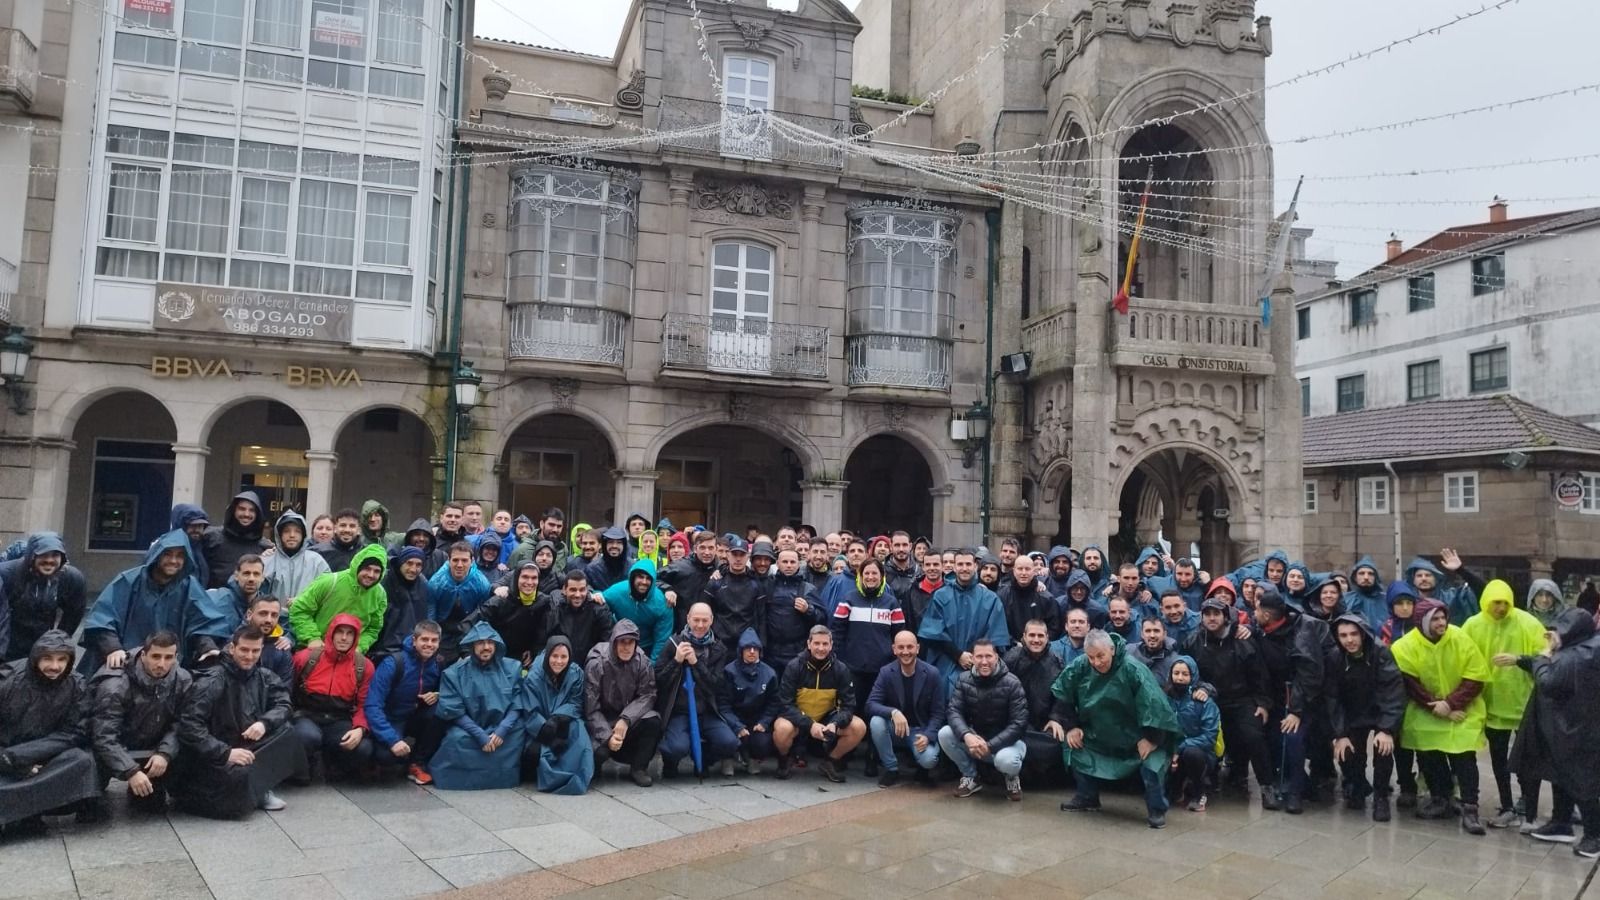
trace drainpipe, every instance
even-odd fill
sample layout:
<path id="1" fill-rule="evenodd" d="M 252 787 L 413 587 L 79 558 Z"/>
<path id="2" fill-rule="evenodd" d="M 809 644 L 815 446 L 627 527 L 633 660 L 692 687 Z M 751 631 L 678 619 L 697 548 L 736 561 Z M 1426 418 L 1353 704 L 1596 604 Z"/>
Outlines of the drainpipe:
<path id="1" fill-rule="evenodd" d="M 1391 460 L 1385 460 L 1383 464 L 1385 468 L 1391 476 L 1392 484 L 1390 500 L 1393 525 L 1393 545 L 1395 578 L 1403 578 L 1402 559 L 1402 524 L 1399 489 L 1399 479 Z M 1359 478 L 1357 484 L 1357 504 L 1359 504 Z"/>
<path id="2" fill-rule="evenodd" d="M 987 255 L 985 357 L 984 379 L 985 401 L 990 418 L 987 434 L 982 448 L 983 462 L 980 502 L 981 533 L 984 543 L 988 543 L 990 530 L 991 452 L 997 418 L 995 414 L 993 348 L 995 297 L 998 274 L 998 251 L 1002 213 L 999 209 L 990 209 L 985 214 L 987 229 Z"/>
<path id="3" fill-rule="evenodd" d="M 454 497 L 459 429 L 453 378 L 460 361 L 462 337 L 461 318 L 464 305 L 464 260 L 467 215 L 466 210 L 470 187 L 470 166 L 451 165 L 448 185 L 449 210 L 445 233 L 447 242 L 444 261 L 448 300 L 446 349 L 435 358 L 445 364 L 447 437 L 445 446 L 444 501 Z M 451 124 L 452 138 L 449 143 L 452 161 L 466 158 L 462 153 L 464 146 L 459 138 L 459 125 L 464 95 L 468 89 L 464 48 L 464 22 L 467 11 L 464 3 L 457 3 L 455 30 L 456 37 L 455 66 L 457 72 L 454 108 L 450 111 L 455 120 Z M 458 171 L 462 179 L 459 195 L 456 185 Z M 455 239 L 452 247 L 449 237 L 453 232 Z"/>

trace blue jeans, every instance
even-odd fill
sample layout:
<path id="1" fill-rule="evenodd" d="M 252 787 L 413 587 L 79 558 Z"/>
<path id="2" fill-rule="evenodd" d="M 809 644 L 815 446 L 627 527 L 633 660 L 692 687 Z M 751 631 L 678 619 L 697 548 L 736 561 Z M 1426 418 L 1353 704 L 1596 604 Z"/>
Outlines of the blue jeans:
<path id="1" fill-rule="evenodd" d="M 947 725 L 940 730 L 938 744 L 944 753 L 956 766 L 962 776 L 966 778 L 975 778 L 977 774 L 977 765 L 967 751 L 964 741 L 957 739 L 951 727 Z M 998 772 L 1007 777 L 1015 776 L 1020 773 L 1027 750 L 1026 744 L 1020 739 L 1015 742 L 1002 748 L 991 747 L 991 761 Z"/>
<path id="2" fill-rule="evenodd" d="M 898 758 L 895 751 L 897 746 L 905 749 L 910 752 L 918 766 L 926 770 L 932 770 L 937 763 L 939 755 L 938 741 L 929 741 L 925 749 L 919 752 L 915 749 L 916 732 L 910 730 L 904 738 L 895 738 L 892 721 L 880 716 L 871 718 L 869 725 L 870 738 L 884 768 L 889 771 L 898 771 Z"/>
<path id="3" fill-rule="evenodd" d="M 704 766 L 708 768 L 720 760 L 736 756 L 741 745 L 735 734 L 722 719 L 714 716 L 705 716 L 700 719 L 700 733 Z M 665 768 L 675 769 L 682 759 L 691 755 L 691 742 L 688 715 L 682 713 L 673 715 L 666 725 L 659 747 Z"/>
<path id="4" fill-rule="evenodd" d="M 1157 769 L 1141 765 L 1139 770 L 1143 786 L 1148 814 L 1164 813 L 1169 807 L 1165 789 L 1166 782 L 1167 764 L 1165 763 Z M 1091 802 L 1098 801 L 1101 787 L 1104 781 L 1079 772 L 1074 772 L 1077 786 L 1077 797 Z"/>

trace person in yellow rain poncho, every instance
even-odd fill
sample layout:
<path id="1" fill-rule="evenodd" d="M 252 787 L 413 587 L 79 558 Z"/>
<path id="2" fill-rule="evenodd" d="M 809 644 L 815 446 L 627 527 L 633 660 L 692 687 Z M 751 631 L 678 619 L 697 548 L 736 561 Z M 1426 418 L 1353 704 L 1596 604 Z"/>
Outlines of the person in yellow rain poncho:
<path id="1" fill-rule="evenodd" d="M 1521 825 L 1521 817 L 1513 801 L 1509 760 L 1512 735 L 1519 727 L 1534 686 L 1532 675 L 1517 666 L 1518 657 L 1537 655 L 1546 648 L 1545 628 L 1535 616 L 1514 606 L 1512 588 L 1504 580 L 1493 580 L 1486 585 L 1480 597 L 1480 611 L 1465 622 L 1461 628 L 1493 667 L 1491 676 L 1482 693 L 1486 708 L 1486 735 L 1491 763 L 1499 797 L 1499 813 L 1486 823 L 1499 829 Z"/>
<path id="2" fill-rule="evenodd" d="M 1392 645 L 1391 650 L 1404 681 L 1408 700 L 1401 731 L 1401 745 L 1416 752 L 1431 793 L 1430 801 L 1416 809 L 1418 818 L 1445 819 L 1457 814 L 1451 799 L 1453 792 L 1460 797 L 1459 815 L 1464 832 L 1480 836 L 1486 832 L 1478 816 L 1479 779 L 1475 752 L 1483 745 L 1487 711 L 1482 689 L 1493 678 L 1489 663 L 1473 641 L 1460 628 L 1449 624 L 1445 605 L 1436 600 L 1426 599 L 1416 602 L 1412 617 L 1416 627 Z"/>

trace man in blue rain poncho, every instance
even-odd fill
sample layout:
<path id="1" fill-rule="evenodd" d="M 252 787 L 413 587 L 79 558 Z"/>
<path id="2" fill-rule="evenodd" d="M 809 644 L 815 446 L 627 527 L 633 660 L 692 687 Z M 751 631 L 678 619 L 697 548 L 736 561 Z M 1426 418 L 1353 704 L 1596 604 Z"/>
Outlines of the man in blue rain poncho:
<path id="1" fill-rule="evenodd" d="M 1416 591 L 1418 601 L 1430 599 L 1437 600 L 1445 605 L 1450 625 L 1459 626 L 1481 611 L 1478 597 L 1487 583 L 1482 578 L 1466 568 L 1454 549 L 1444 548 L 1439 552 L 1444 572 L 1422 556 L 1415 557 L 1405 570 L 1405 579 Z M 1447 571 L 1462 579 L 1463 584 L 1447 586 L 1443 584 Z"/>
<path id="2" fill-rule="evenodd" d="M 1373 635 L 1377 635 L 1391 614 L 1385 593 L 1385 588 L 1375 564 L 1370 556 L 1362 556 L 1350 572 L 1350 590 L 1343 595 L 1343 603 L 1346 611 L 1360 615 Z"/>
<path id="3" fill-rule="evenodd" d="M 594 771 L 593 755 L 583 716 L 585 681 L 581 667 L 572 663 L 572 644 L 564 635 L 550 636 L 544 651 L 536 659 L 520 686 L 523 728 L 527 738 L 524 768 L 537 770 L 537 789 L 542 792 L 573 795 L 586 792 Z"/>
<path id="4" fill-rule="evenodd" d="M 206 592 L 200 580 L 205 576 L 192 556 L 189 537 L 182 529 L 166 533 L 149 548 L 142 564 L 122 572 L 104 588 L 85 620 L 81 644 L 84 649 L 78 671 L 89 675 L 105 665 L 118 670 L 132 651 L 141 647 L 148 636 L 159 630 L 169 630 L 180 637 L 180 659 L 186 668 L 195 666 L 202 656 L 214 655 L 229 635 L 228 616 Z"/>
<path id="5" fill-rule="evenodd" d="M 443 674 L 435 713 L 451 724 L 429 768 L 437 788 L 449 790 L 473 790 L 515 787 L 520 781 L 520 765 L 526 734 L 521 725 L 521 664 L 505 657 L 505 645 L 496 630 L 480 620 L 462 637 L 463 656 Z"/>
<path id="6" fill-rule="evenodd" d="M 955 553 L 955 576 L 936 591 L 925 610 L 919 626 L 918 637 L 928 649 L 929 660 L 941 671 L 947 694 L 952 691 L 961 673 L 972 667 L 971 646 L 980 638 L 987 638 L 994 643 L 997 652 L 1003 653 L 1011 643 L 1010 633 L 1002 606 L 995 594 L 977 581 L 976 555 L 968 548 Z"/>

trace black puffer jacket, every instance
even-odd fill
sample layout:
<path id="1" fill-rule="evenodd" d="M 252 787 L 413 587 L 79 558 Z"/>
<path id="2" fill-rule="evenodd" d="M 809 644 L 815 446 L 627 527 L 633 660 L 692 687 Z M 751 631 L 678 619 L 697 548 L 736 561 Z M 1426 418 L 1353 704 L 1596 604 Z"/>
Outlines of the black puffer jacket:
<path id="1" fill-rule="evenodd" d="M 921 576 L 920 567 L 913 561 L 908 559 L 906 569 L 899 568 L 892 556 L 885 561 L 884 570 L 889 591 L 899 599 L 902 607 L 907 604 Z"/>
<path id="2" fill-rule="evenodd" d="M 76 650 L 69 635 L 59 630 L 46 631 L 35 643 L 27 659 L 14 661 L 0 668 L 0 774 L 17 775 L 21 769 L 48 762 L 64 751 L 86 745 L 89 702 L 87 686 L 81 676 L 71 671 L 70 660 L 67 672 L 54 680 L 46 679 L 37 668 L 37 660 L 48 653 L 65 653 L 71 656 Z"/>
<path id="3" fill-rule="evenodd" d="M 1024 627 L 1028 621 L 1037 619 L 1044 622 L 1051 640 L 1059 638 L 1063 632 L 1064 616 L 1060 606 L 1047 590 L 1041 590 L 1041 582 L 1035 577 L 1026 586 L 1004 578 L 996 593 L 1004 611 L 1013 646 L 1020 645 Z"/>
<path id="4" fill-rule="evenodd" d="M 1354 613 L 1347 613 L 1334 619 L 1335 634 L 1340 624 L 1354 624 L 1361 630 L 1363 648 L 1359 657 L 1348 654 L 1337 644 L 1325 654 L 1326 685 L 1324 693 L 1330 725 L 1335 738 L 1348 736 L 1354 730 L 1371 728 L 1396 736 L 1404 713 L 1406 698 L 1403 681 L 1389 648 L 1381 645 L 1372 636 L 1363 617 Z"/>
<path id="5" fill-rule="evenodd" d="M 1203 626 L 1187 635 L 1180 649 L 1182 653 L 1194 659 L 1204 680 L 1215 688 L 1214 699 L 1219 707 L 1274 708 L 1267 686 L 1266 671 L 1258 653 L 1256 639 L 1239 640 L 1234 620 L 1231 615 L 1224 621 L 1220 637 L 1211 635 Z"/>
<path id="6" fill-rule="evenodd" d="M 258 665 L 248 670 L 240 670 L 229 654 L 223 653 L 220 664 L 207 670 L 192 686 L 179 718 L 178 734 L 183 753 L 191 754 L 211 765 L 223 765 L 230 750 L 247 745 L 241 734 L 257 721 L 262 722 L 269 734 L 286 725 L 290 712 L 289 688 L 274 674 Z"/>
<path id="7" fill-rule="evenodd" d="M 58 629 L 68 634 L 75 634 L 86 609 L 86 581 L 80 570 L 67 564 L 64 544 L 59 534 L 52 532 L 39 532 L 28 537 L 24 557 L 0 563 L 0 602 L 9 606 L 9 648 L 0 641 L 0 653 L 6 661 L 22 659 L 28 656 L 34 644 L 47 630 Z M 39 554 L 57 552 L 62 554 L 62 564 L 50 578 L 41 578 L 35 571 L 35 559 Z M 0 627 L 0 638 L 7 630 Z"/>
<path id="8" fill-rule="evenodd" d="M 769 579 L 770 587 L 766 605 L 765 621 L 766 633 L 762 635 L 765 647 L 764 659 L 780 674 L 788 662 L 805 652 L 811 626 L 825 624 L 826 612 L 821 607 L 816 590 L 803 574 L 797 572 L 793 577 L 776 573 Z M 795 601 L 798 597 L 807 600 L 808 610 L 803 613 L 795 609 Z"/>
<path id="9" fill-rule="evenodd" d="M 1292 608 L 1287 608 L 1285 621 L 1275 630 L 1258 629 L 1252 640 L 1257 644 L 1266 674 L 1268 695 L 1272 702 L 1268 710 L 1280 710 L 1302 717 L 1321 708 L 1325 686 L 1325 657 L 1332 644 L 1326 622 L 1301 614 Z M 1210 676 L 1202 664 L 1201 676 L 1209 680 Z"/>
<path id="10" fill-rule="evenodd" d="M 192 684 L 192 676 L 184 669 L 174 666 L 165 677 L 157 680 L 146 673 L 140 661 L 141 650 L 129 656 L 123 669 L 101 668 L 90 681 L 93 694 L 93 714 L 90 726 L 91 739 L 96 759 L 103 771 L 125 780 L 140 768 L 129 751 L 155 751 L 171 762 L 178 754 L 177 720 Z"/>
<path id="11" fill-rule="evenodd" d="M 988 742 L 992 748 L 1001 748 L 1019 740 L 1027 729 L 1030 713 L 1026 693 L 1020 680 L 1000 660 L 992 674 L 986 677 L 979 676 L 975 668 L 962 673 L 956 683 L 948 706 L 947 723 L 958 740 L 963 740 L 967 734 L 974 733 Z"/>
<path id="12" fill-rule="evenodd" d="M 202 538 L 203 553 L 208 569 L 205 586 L 209 589 L 223 587 L 235 569 L 238 559 L 247 554 L 257 554 L 272 544 L 264 538 L 266 518 L 259 496 L 252 491 L 244 491 L 235 495 L 225 516 L 225 524 L 208 528 Z M 240 526 L 235 517 L 234 509 L 240 501 L 251 503 L 256 508 L 256 517 L 249 526 Z"/>
<path id="13" fill-rule="evenodd" d="M 1019 643 L 1008 650 L 1003 663 L 1023 686 L 1029 709 L 1028 726 L 1034 730 L 1042 730 L 1049 719 L 1055 699 L 1050 689 L 1065 665 L 1047 646 L 1036 658 L 1025 645 Z"/>
<path id="14" fill-rule="evenodd" d="M 711 607 L 714 618 L 714 630 L 719 640 L 733 653 L 740 637 L 746 628 L 752 628 L 759 634 L 765 634 L 767 580 L 748 569 L 742 574 L 724 570 L 717 580 L 709 582 L 702 597 Z M 680 593 L 678 604 L 684 603 Z"/>

